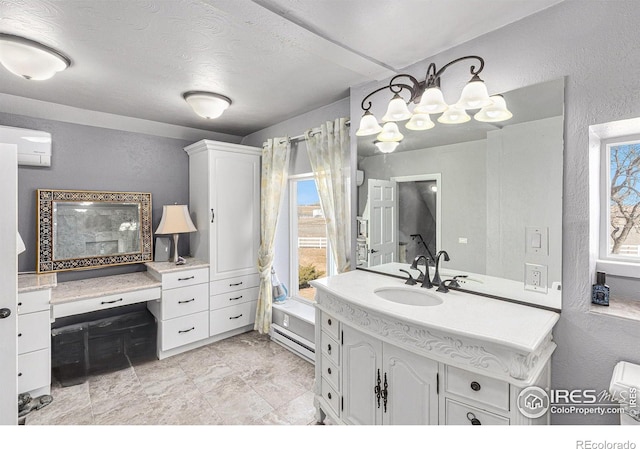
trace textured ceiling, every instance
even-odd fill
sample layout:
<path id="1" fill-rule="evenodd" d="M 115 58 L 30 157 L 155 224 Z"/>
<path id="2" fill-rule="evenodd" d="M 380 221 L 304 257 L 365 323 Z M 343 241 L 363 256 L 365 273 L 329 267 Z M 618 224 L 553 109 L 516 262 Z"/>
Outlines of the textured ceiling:
<path id="1" fill-rule="evenodd" d="M 350 86 L 390 76 L 399 69 L 559 2 L 555 0 L 518 1 L 508 0 L 348 0 L 176 0 L 154 1 L 124 0 L 0 0 L 0 32 L 20 35 L 46 44 L 68 55 L 73 66 L 46 82 L 25 81 L 0 68 L 0 93 L 108 113 L 242 136 L 346 97 Z M 221 118 L 209 121 L 196 116 L 180 95 L 189 89 L 214 91 L 230 97 L 234 102 Z"/>

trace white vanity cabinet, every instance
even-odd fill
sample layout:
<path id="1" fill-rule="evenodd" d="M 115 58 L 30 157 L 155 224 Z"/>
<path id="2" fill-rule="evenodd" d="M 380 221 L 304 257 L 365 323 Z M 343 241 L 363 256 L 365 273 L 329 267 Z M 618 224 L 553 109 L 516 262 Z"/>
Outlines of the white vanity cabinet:
<path id="1" fill-rule="evenodd" d="M 549 413 L 533 418 L 526 417 L 518 407 L 522 391 L 531 386 L 547 389 L 550 383 L 550 357 L 555 347 L 550 333 L 558 318 L 558 313 L 476 296 L 461 292 L 438 293 L 441 303 L 434 306 L 414 306 L 393 303 L 377 296 L 376 291 L 392 288 L 407 289 L 400 280 L 358 270 L 311 282 L 316 288 L 316 366 L 315 403 L 318 421 L 322 422 L 327 416 L 335 423 L 368 425 L 409 424 L 472 425 L 549 424 Z"/>

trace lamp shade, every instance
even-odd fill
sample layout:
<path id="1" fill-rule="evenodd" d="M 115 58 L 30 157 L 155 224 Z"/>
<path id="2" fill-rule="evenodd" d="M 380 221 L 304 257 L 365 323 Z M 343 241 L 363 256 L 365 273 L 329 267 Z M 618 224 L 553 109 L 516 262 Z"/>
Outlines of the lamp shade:
<path id="1" fill-rule="evenodd" d="M 474 115 L 474 119 L 481 122 L 498 122 L 510 119 L 513 115 L 507 108 L 505 99 L 500 95 L 495 95 L 490 97 L 492 101 L 491 105 L 486 106 Z"/>
<path id="2" fill-rule="evenodd" d="M 397 147 L 399 144 L 399 142 L 387 142 L 378 141 L 374 142 L 375 146 L 383 153 L 390 153 L 394 151 Z"/>
<path id="3" fill-rule="evenodd" d="M 379 133 L 382 129 L 374 115 L 370 111 L 366 111 L 361 118 L 359 127 L 356 133 L 356 136 L 366 136 L 375 134 Z"/>
<path id="4" fill-rule="evenodd" d="M 70 59 L 55 50 L 37 42 L 17 36 L 0 33 L 0 63 L 8 70 L 12 73 L 29 80 L 45 80 L 53 77 L 56 73 L 64 70 L 70 66 Z"/>
<path id="5" fill-rule="evenodd" d="M 468 122 L 471 118 L 466 112 L 465 110 L 457 105 L 452 105 L 436 120 L 439 122 L 445 124 L 459 124 L 463 123 Z"/>
<path id="6" fill-rule="evenodd" d="M 190 217 L 187 205 L 163 205 L 163 214 L 159 225 L 155 232 L 157 234 L 174 234 L 194 232 L 197 230 L 194 225 Z"/>
<path id="7" fill-rule="evenodd" d="M 19 233 L 17 231 L 17 240 L 16 238 L 17 244 L 17 254 L 20 254 L 27 250 L 26 249 L 24 242 L 21 237 Z"/>
<path id="8" fill-rule="evenodd" d="M 197 91 L 191 91 L 183 94 L 183 97 L 187 103 L 191 106 L 195 113 L 207 119 L 213 119 L 219 117 L 229 107 L 232 102 L 228 97 L 216 93 Z"/>
<path id="9" fill-rule="evenodd" d="M 464 87 L 459 100 L 456 106 L 466 109 L 479 109 L 492 103 L 489 97 L 485 83 L 476 75 Z"/>
<path id="10" fill-rule="evenodd" d="M 424 113 L 417 113 L 412 116 L 410 120 L 406 123 L 405 128 L 412 130 L 427 130 L 433 128 L 435 125 L 428 114 Z"/>
<path id="11" fill-rule="evenodd" d="M 414 113 L 426 113 L 430 114 L 443 112 L 449 107 L 444 100 L 443 95 L 440 89 L 436 87 L 432 87 L 427 89 L 426 89 L 422 95 L 420 103 L 414 108 Z"/>
<path id="12" fill-rule="evenodd" d="M 385 114 L 382 118 L 382 122 L 398 121 L 402 121 L 410 118 L 411 114 L 404 99 L 400 95 L 396 93 L 392 99 L 389 103 L 387 110 Z"/>
<path id="13" fill-rule="evenodd" d="M 381 131 L 379 135 L 378 133 L 377 140 L 385 142 L 397 142 L 401 141 L 404 137 L 400 132 L 398 126 L 395 122 L 386 122 Z"/>

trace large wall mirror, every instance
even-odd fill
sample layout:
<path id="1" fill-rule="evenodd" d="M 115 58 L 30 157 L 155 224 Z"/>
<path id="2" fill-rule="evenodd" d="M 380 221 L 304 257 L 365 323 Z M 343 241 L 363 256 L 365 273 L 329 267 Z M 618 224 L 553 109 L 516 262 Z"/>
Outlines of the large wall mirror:
<path id="1" fill-rule="evenodd" d="M 464 124 L 453 125 L 439 124 L 427 131 L 411 131 L 401 126 L 405 138 L 393 153 L 381 154 L 374 145 L 375 136 L 358 137 L 358 169 L 364 171 L 364 182 L 358 189 L 358 220 L 357 267 L 406 277 L 399 269 L 405 269 L 419 253 L 432 257 L 440 250 L 446 250 L 451 261 L 440 260 L 442 278 L 463 275 L 462 289 L 557 310 L 561 309 L 563 135 L 564 121 L 564 79 L 558 79 L 502 93 L 513 116 L 509 121 L 491 124 L 472 120 Z"/>
<path id="2" fill-rule="evenodd" d="M 37 193 L 38 201 L 38 258 L 37 269 L 38 273 L 47 272 L 88 269 L 116 265 L 147 262 L 152 260 L 152 214 L 150 193 L 82 191 L 39 189 Z"/>

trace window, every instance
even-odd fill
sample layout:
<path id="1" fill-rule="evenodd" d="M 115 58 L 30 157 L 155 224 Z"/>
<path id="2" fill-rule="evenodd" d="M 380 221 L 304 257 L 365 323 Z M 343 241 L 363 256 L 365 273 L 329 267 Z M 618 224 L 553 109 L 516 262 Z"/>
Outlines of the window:
<path id="1" fill-rule="evenodd" d="M 600 243 L 599 260 L 640 263 L 640 139 L 631 141 L 621 141 L 605 143 L 602 148 L 601 171 L 600 236 Z"/>
<path id="2" fill-rule="evenodd" d="M 290 206 L 291 224 L 290 228 L 291 244 L 291 275 L 292 283 L 290 295 L 314 302 L 315 290 L 308 282 L 331 274 L 332 270 L 326 232 L 326 222 L 320 204 L 318 192 L 312 175 L 307 174 L 290 177 Z"/>

